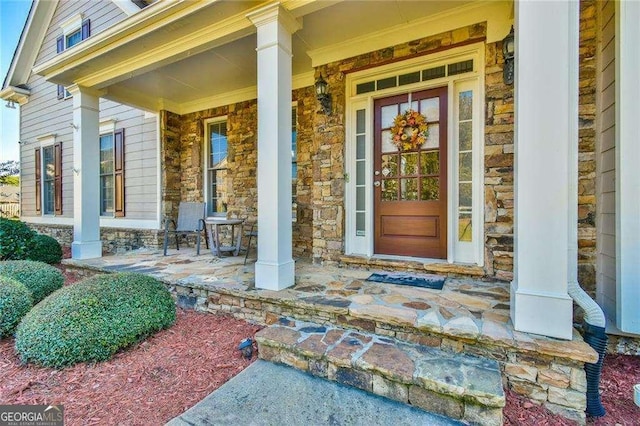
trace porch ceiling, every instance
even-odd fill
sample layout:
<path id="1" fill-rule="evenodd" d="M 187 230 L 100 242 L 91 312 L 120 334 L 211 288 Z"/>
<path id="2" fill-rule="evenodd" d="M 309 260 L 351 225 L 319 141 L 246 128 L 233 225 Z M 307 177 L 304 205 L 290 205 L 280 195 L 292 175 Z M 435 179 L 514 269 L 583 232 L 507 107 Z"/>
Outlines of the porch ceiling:
<path id="1" fill-rule="evenodd" d="M 75 51 L 65 52 L 47 63 L 37 65 L 34 71 L 56 83 L 68 85 L 73 83 L 101 90 L 104 97 L 147 110 L 167 109 L 182 113 L 254 98 L 257 81 L 256 29 L 246 17 L 248 11 L 271 2 L 251 1 L 209 1 L 174 4 L 159 2 L 141 12 L 147 14 L 140 17 L 133 16 L 121 23 L 122 27 L 112 29 L 93 37 Z M 310 53 L 344 45 L 346 41 L 360 39 L 368 34 L 392 29 L 426 17 L 441 16 L 475 2 L 466 0 L 443 1 L 439 0 L 419 1 L 392 0 L 382 1 L 338 1 L 284 0 L 280 3 L 303 23 L 303 28 L 293 35 L 293 61 L 294 87 L 309 86 L 313 81 L 313 68 Z"/>

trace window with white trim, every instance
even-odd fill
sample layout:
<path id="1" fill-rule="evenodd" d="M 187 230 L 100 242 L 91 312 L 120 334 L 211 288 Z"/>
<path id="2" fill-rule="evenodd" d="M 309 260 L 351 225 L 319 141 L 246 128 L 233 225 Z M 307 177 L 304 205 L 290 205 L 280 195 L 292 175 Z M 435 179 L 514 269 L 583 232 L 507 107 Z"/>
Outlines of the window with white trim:
<path id="1" fill-rule="evenodd" d="M 55 192 L 54 188 L 55 184 L 55 165 L 54 146 L 50 145 L 42 148 L 42 189 L 43 195 L 42 210 L 43 214 L 54 214 L 55 210 Z"/>
<path id="2" fill-rule="evenodd" d="M 83 15 L 79 14 L 72 17 L 60 25 L 63 34 L 56 39 L 56 49 L 58 54 L 78 44 L 90 36 L 91 30 L 90 19 L 83 19 Z M 71 97 L 71 94 L 61 85 L 57 85 L 57 99 L 67 99 Z"/>
<path id="3" fill-rule="evenodd" d="M 226 216 L 228 198 L 226 183 L 228 160 L 227 121 L 210 122 L 207 127 L 208 138 L 206 170 L 206 180 L 207 212 L 208 216 Z"/>
<path id="4" fill-rule="evenodd" d="M 36 213 L 46 215 L 62 214 L 62 143 L 55 143 L 55 136 L 49 135 L 39 138 L 41 146 L 34 150 L 35 162 L 35 205 Z"/>
<path id="5" fill-rule="evenodd" d="M 100 175 L 100 215 L 113 215 L 114 211 L 114 148 L 113 133 L 111 133 L 100 136 L 100 167 L 99 171 Z"/>

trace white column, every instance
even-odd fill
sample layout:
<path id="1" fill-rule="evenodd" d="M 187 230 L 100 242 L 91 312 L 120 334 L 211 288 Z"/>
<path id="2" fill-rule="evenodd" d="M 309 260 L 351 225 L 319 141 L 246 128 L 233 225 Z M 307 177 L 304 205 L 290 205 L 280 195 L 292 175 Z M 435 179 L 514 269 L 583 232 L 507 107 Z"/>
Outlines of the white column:
<path id="1" fill-rule="evenodd" d="M 565 339 L 572 339 L 572 300 L 568 295 L 568 282 L 577 280 L 577 175 L 578 153 L 578 72 L 579 6 L 578 1 L 517 1 L 515 11 L 516 46 L 515 111 L 515 262 L 514 279 L 511 285 L 511 318 L 516 330 Z"/>
<path id="2" fill-rule="evenodd" d="M 74 240 L 72 244 L 72 259 L 88 259 L 102 256 L 102 244 L 100 239 L 99 212 L 99 94 L 84 88 L 74 85 L 67 89 L 73 96 L 73 168 L 74 190 Z"/>
<path id="3" fill-rule="evenodd" d="M 617 264 L 616 297 L 616 324 L 620 330 L 629 333 L 640 334 L 640 286 L 638 282 L 640 275 L 640 141 L 638 126 L 640 115 L 640 82 L 638 78 L 640 67 L 640 3 L 636 1 L 621 1 L 616 3 L 617 32 L 616 37 L 616 213 L 616 260 Z"/>
<path id="4" fill-rule="evenodd" d="M 255 280 L 257 288 L 279 290 L 294 285 L 295 268 L 292 253 L 291 145 L 292 141 L 291 128 L 292 53 L 291 34 L 301 27 L 277 2 L 251 13 L 248 17 L 257 28 L 257 60 L 258 64 L 257 81 L 258 105 L 258 158 L 257 175 L 258 197 L 258 259 L 255 266 Z"/>

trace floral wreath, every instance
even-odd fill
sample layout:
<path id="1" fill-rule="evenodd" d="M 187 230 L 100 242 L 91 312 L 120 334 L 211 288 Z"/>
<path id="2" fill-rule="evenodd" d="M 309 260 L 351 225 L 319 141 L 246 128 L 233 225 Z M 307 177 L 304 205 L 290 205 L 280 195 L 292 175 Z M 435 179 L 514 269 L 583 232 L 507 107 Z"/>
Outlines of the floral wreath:
<path id="1" fill-rule="evenodd" d="M 406 112 L 395 117 L 393 125 L 391 129 L 391 142 L 401 150 L 407 150 L 416 149 L 421 146 L 426 142 L 428 128 L 425 117 L 418 112 L 408 108 Z"/>

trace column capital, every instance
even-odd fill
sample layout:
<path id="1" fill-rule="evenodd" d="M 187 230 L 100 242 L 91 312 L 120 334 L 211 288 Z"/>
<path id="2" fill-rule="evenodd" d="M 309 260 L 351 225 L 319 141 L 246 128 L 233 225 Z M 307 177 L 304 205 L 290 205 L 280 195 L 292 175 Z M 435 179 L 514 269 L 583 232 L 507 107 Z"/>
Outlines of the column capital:
<path id="1" fill-rule="evenodd" d="M 66 87 L 66 90 L 73 96 L 80 94 L 86 94 L 91 96 L 100 97 L 106 93 L 104 90 L 100 90 L 82 86 L 75 84 Z"/>
<path id="2" fill-rule="evenodd" d="M 278 22 L 291 34 L 292 34 L 301 29 L 302 25 L 301 21 L 292 16 L 287 10 L 282 7 L 280 2 L 276 2 L 255 10 L 247 14 L 246 16 L 257 28 L 273 22 Z"/>

